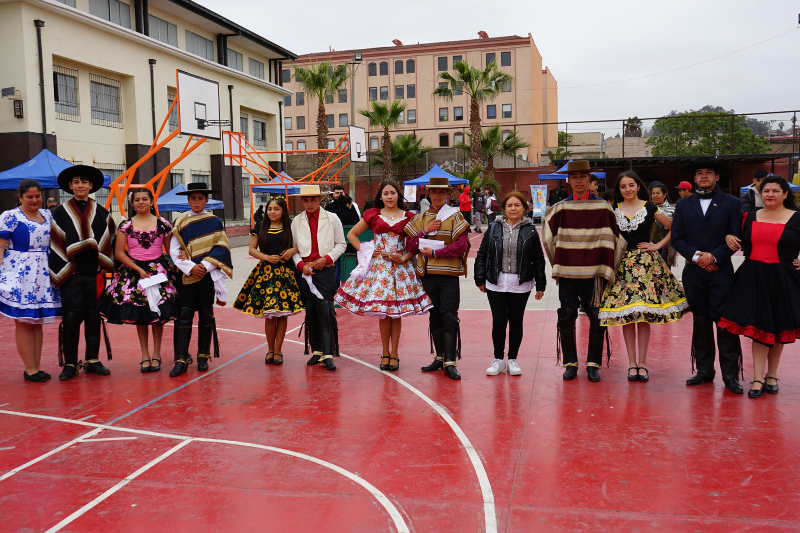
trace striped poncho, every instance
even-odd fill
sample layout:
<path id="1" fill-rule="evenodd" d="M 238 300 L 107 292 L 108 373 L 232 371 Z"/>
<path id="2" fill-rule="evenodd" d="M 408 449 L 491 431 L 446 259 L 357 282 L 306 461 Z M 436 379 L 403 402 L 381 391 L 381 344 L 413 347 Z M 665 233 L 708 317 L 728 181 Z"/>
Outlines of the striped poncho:
<path id="1" fill-rule="evenodd" d="M 74 198 L 55 209 L 50 235 L 49 271 L 52 282 L 60 288 L 76 271 L 75 255 L 94 249 L 97 253 L 98 267 L 110 272 L 114 272 L 113 251 L 116 227 L 113 219 L 107 210 L 92 199 L 87 200 L 86 207 L 82 212 Z"/>
<path id="2" fill-rule="evenodd" d="M 186 254 L 188 259 L 198 264 L 205 260 L 219 268 L 228 278 L 232 278 L 232 261 L 229 243 L 221 220 L 209 212 L 192 216 L 184 215 L 175 222 L 172 233 L 177 240 L 181 248 Z M 183 275 L 183 283 L 188 285 L 200 280 L 196 277 Z"/>

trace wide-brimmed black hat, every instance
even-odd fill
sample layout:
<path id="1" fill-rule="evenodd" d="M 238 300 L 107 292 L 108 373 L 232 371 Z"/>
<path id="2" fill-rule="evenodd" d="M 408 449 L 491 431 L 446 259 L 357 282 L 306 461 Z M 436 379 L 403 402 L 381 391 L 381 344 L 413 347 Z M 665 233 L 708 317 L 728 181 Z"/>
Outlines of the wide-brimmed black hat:
<path id="1" fill-rule="evenodd" d="M 103 186 L 104 180 L 104 175 L 100 170 L 94 167 L 86 165 L 74 165 L 63 170 L 59 175 L 57 179 L 58 184 L 61 189 L 72 194 L 69 184 L 74 177 L 78 176 L 92 182 L 92 186 L 91 193 L 95 192 Z"/>
<path id="2" fill-rule="evenodd" d="M 681 172 L 695 175 L 696 170 L 708 168 L 713 169 L 718 174 L 731 174 L 732 169 L 728 166 L 719 162 L 716 157 L 710 156 L 703 156 L 697 158 L 694 162 L 686 165 L 680 168 Z"/>
<path id="3" fill-rule="evenodd" d="M 188 184 L 186 191 L 177 192 L 176 195 L 180 195 L 187 196 L 193 193 L 203 193 L 207 195 L 220 192 L 216 190 L 210 189 L 205 183 L 201 182 Z"/>

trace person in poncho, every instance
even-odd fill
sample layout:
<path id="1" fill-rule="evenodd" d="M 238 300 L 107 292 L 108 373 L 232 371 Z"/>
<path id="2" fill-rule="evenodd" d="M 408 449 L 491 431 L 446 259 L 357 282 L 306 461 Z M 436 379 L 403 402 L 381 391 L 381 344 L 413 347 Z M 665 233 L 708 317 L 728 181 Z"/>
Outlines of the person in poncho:
<path id="1" fill-rule="evenodd" d="M 219 191 L 209 189 L 205 183 L 189 183 L 187 190 L 176 194 L 187 196 L 191 210 L 175 222 L 170 241 L 170 256 L 183 275 L 178 277 L 176 287 L 178 294 L 178 316 L 175 324 L 174 339 L 174 349 L 175 365 L 170 373 L 170 377 L 177 377 L 184 373 L 192 362 L 189 350 L 195 311 L 198 313 L 198 335 L 197 366 L 199 371 L 209 370 L 208 361 L 211 356 L 211 341 L 214 340 L 214 357 L 220 357 L 213 306 L 215 302 L 222 307 L 226 304 L 227 296 L 224 277 L 232 277 L 232 262 L 229 244 L 221 219 L 204 211 L 210 195 Z"/>
<path id="2" fill-rule="evenodd" d="M 572 188 L 573 194 L 562 201 L 550 207 L 545 215 L 543 229 L 544 247 L 553 269 L 552 275 L 558 284 L 560 305 L 557 324 L 558 338 L 557 358 L 561 359 L 563 353 L 564 380 L 573 380 L 577 375 L 578 368 L 577 347 L 575 329 L 579 308 L 583 308 L 589 318 L 590 326 L 587 360 L 588 379 L 594 383 L 600 380 L 599 370 L 602 364 L 604 327 L 600 325 L 599 306 L 606 284 L 613 283 L 616 270 L 626 250 L 626 242 L 619 234 L 614 212 L 608 203 L 589 192 L 590 178 L 590 167 L 588 161 L 571 161 L 562 172 L 568 175 L 568 182 Z"/>
<path id="3" fill-rule="evenodd" d="M 88 196 L 102 187 L 104 179 L 102 172 L 94 167 L 76 164 L 59 173 L 58 184 L 62 190 L 72 193 L 74 197 L 55 210 L 51 227 L 50 255 L 48 260 L 51 281 L 60 289 L 62 300 L 62 322 L 59 329 L 59 364 L 64 368 L 58 379 L 65 381 L 75 377 L 82 366 L 87 374 L 107 375 L 111 372 L 99 361 L 100 337 L 103 323 L 97 307 L 98 294 L 104 287 L 105 272 L 114 272 L 113 253 L 113 240 L 116 230 L 115 223 L 107 210 Z M 84 326 L 85 358 L 83 362 L 78 362 L 78 350 L 81 322 Z M 109 344 L 106 336 L 106 348 L 109 360 L 111 356 Z"/>

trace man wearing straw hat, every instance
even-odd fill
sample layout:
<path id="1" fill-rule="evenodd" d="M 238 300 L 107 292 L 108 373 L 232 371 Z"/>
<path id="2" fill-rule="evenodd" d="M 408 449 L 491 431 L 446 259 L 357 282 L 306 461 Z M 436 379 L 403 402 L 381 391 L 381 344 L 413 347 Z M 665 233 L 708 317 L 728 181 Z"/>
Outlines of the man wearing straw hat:
<path id="1" fill-rule="evenodd" d="M 337 370 L 332 358 L 338 355 L 338 336 L 333 299 L 338 288 L 334 265 L 346 248 L 346 244 L 341 221 L 336 215 L 320 208 L 322 194 L 319 185 L 301 185 L 299 194 L 291 196 L 300 196 L 305 210 L 294 218 L 291 226 L 294 244 L 299 249 L 292 258 L 301 274 L 298 283 L 305 307 L 306 355 L 310 344 L 312 356 L 306 364 L 312 366 L 321 363 L 329 371 Z"/>
<path id="2" fill-rule="evenodd" d="M 469 225 L 460 212 L 455 210 L 442 220 L 439 211 L 446 206 L 450 185 L 447 177 L 431 177 L 428 187 L 430 192 L 431 206 L 428 211 L 418 214 L 408 222 L 404 229 L 408 236 L 406 248 L 412 254 L 418 253 L 416 267 L 417 274 L 421 279 L 425 291 L 430 297 L 434 305 L 429 314 L 430 333 L 436 357 L 431 364 L 421 368 L 424 373 L 443 369 L 446 376 L 453 380 L 462 379 L 456 368 L 460 353 L 460 335 L 458 313 L 460 298 L 459 276 L 467 274 L 467 256 L 469 245 L 467 232 Z M 442 242 L 443 246 L 434 249 L 419 241 L 423 239 Z"/>
<path id="3" fill-rule="evenodd" d="M 557 360 L 563 352 L 564 380 L 573 380 L 577 375 L 578 363 L 575 327 L 579 308 L 584 308 L 590 323 L 589 338 L 587 356 L 587 373 L 589 381 L 595 382 L 600 381 L 599 370 L 602 364 L 603 342 L 606 327 L 600 325 L 599 306 L 606 284 L 614 282 L 616 270 L 626 250 L 626 242 L 619 234 L 614 212 L 608 203 L 590 192 L 590 166 L 587 160 L 570 161 L 566 168 L 560 172 L 568 175 L 568 182 L 573 191 L 572 195 L 550 207 L 545 215 L 543 227 L 544 247 L 553 268 L 552 275 L 559 287 Z"/>

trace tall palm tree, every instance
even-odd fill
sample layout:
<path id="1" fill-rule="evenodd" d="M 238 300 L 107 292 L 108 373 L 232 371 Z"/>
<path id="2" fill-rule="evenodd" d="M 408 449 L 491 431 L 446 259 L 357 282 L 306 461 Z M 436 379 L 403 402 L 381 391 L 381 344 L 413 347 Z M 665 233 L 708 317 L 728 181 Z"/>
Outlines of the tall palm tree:
<path id="1" fill-rule="evenodd" d="M 515 157 L 519 150 L 526 148 L 531 145 L 519 137 L 519 132 L 515 130 L 511 132 L 504 138 L 504 133 L 501 129 L 501 125 L 497 124 L 485 130 L 481 130 L 480 141 L 482 159 L 486 162 L 486 175 L 494 181 L 495 175 L 494 159 L 500 156 L 504 156 Z M 471 135 L 467 135 L 470 137 L 470 146 L 462 143 L 455 145 L 465 151 L 471 151 Z"/>
<path id="2" fill-rule="evenodd" d="M 401 135 L 391 142 L 391 164 L 398 169 L 399 179 L 401 186 L 407 177 L 407 169 L 416 165 L 431 148 L 421 146 L 424 140 L 423 138 L 416 139 L 411 135 Z M 384 166 L 382 153 L 372 160 L 371 165 L 378 166 Z"/>
<path id="3" fill-rule="evenodd" d="M 481 127 L 480 112 L 481 102 L 494 100 L 499 94 L 504 84 L 512 83 L 515 79 L 509 74 L 499 71 L 496 62 L 492 62 L 483 70 L 472 67 L 464 60 L 453 62 L 454 74 L 442 71 L 439 75 L 439 79 L 447 84 L 437 87 L 433 92 L 433 96 L 440 96 L 451 102 L 456 91 L 462 91 L 469 97 L 469 123 L 471 136 L 470 149 L 470 162 L 472 167 L 480 165 L 481 161 L 480 131 Z"/>
<path id="4" fill-rule="evenodd" d="M 462 173 L 453 172 L 454 175 L 467 180 L 472 191 L 480 190 L 486 187 L 490 187 L 498 196 L 501 190 L 499 182 L 487 175 L 481 175 L 484 167 L 476 166 Z"/>
<path id="5" fill-rule="evenodd" d="M 372 109 L 362 109 L 358 112 L 363 116 L 369 119 L 369 125 L 372 127 L 379 127 L 383 129 L 382 150 L 382 157 L 384 172 L 384 179 L 392 179 L 392 145 L 389 130 L 399 125 L 400 118 L 408 104 L 395 100 L 391 104 L 381 103 L 374 100 L 370 102 Z"/>
<path id="6" fill-rule="evenodd" d="M 294 66 L 294 77 L 300 88 L 305 92 L 307 97 L 317 99 L 318 103 L 317 132 L 317 148 L 321 150 L 327 148 L 328 138 L 328 129 L 326 116 L 325 99 L 326 94 L 337 94 L 338 90 L 344 87 L 349 77 L 346 65 L 332 66 L 330 62 L 325 61 L 316 65 L 312 63 L 308 68 Z M 328 156 L 326 152 L 319 152 L 317 156 L 317 169 L 323 165 Z"/>

